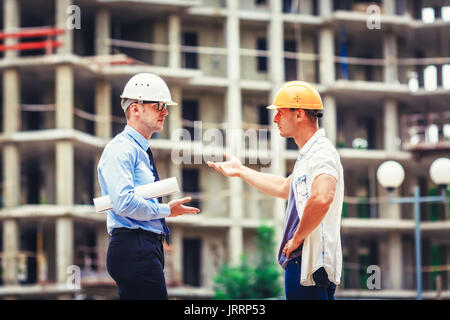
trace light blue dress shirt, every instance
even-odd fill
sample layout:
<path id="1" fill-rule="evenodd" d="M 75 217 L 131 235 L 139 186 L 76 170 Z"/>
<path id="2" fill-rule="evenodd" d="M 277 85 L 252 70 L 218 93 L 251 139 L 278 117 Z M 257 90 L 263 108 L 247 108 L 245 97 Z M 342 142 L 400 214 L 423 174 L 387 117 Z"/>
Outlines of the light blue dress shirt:
<path id="1" fill-rule="evenodd" d="M 107 225 L 108 233 L 111 235 L 114 228 L 126 227 L 124 228 L 134 229 L 138 228 L 160 234 L 165 232 L 160 219 L 170 216 L 170 208 L 168 204 L 162 204 L 158 203 L 158 199 L 145 199 L 134 192 L 135 187 L 151 183 L 155 181 L 155 179 L 149 159 L 148 155 L 146 151 L 149 147 L 149 141 L 138 132 L 130 126 L 126 125 L 123 131 L 111 140 L 106 146 L 99 161 L 97 170 L 99 183 L 101 188 L 102 195 L 109 195 L 111 203 L 113 209 L 107 212 Z"/>

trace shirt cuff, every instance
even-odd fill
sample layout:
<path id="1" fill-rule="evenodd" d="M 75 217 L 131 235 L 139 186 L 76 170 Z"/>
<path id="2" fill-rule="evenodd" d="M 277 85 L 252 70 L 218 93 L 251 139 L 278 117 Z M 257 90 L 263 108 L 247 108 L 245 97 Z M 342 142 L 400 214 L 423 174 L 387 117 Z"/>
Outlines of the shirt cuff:
<path id="1" fill-rule="evenodd" d="M 159 211 L 158 216 L 158 218 L 164 218 L 168 217 L 171 213 L 171 210 L 169 205 L 167 204 L 158 204 Z"/>

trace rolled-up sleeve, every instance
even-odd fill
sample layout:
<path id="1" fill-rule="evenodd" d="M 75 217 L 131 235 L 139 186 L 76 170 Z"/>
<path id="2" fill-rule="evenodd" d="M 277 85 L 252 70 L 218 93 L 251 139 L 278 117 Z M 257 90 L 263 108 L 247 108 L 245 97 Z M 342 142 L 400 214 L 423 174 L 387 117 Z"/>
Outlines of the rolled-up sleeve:
<path id="1" fill-rule="evenodd" d="M 322 174 L 327 174 L 333 176 L 337 181 L 338 177 L 338 169 L 336 161 L 336 157 L 334 153 L 330 150 L 326 148 L 320 148 L 313 154 L 309 162 L 310 164 L 309 170 L 310 174 L 310 181 L 314 181 L 316 177 Z"/>
<path id="2" fill-rule="evenodd" d="M 168 204 L 160 204 L 154 199 L 147 200 L 134 192 L 135 185 L 132 174 L 134 167 L 135 159 L 136 155 L 133 149 L 121 143 L 120 146 L 112 146 L 108 151 L 108 156 L 102 166 L 98 170 L 104 181 L 114 213 L 121 216 L 131 218 L 136 220 L 145 221 L 168 217 L 170 214 L 170 208 Z"/>

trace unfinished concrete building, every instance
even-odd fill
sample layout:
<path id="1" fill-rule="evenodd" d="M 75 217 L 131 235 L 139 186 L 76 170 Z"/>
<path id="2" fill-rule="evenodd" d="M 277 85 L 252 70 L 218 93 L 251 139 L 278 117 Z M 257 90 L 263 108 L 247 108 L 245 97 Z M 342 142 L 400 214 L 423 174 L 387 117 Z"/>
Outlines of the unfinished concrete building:
<path id="1" fill-rule="evenodd" d="M 265 197 L 239 180 L 225 178 L 202 162 L 176 164 L 172 159 L 179 143 L 174 133 L 183 128 L 194 136 L 193 142 L 182 142 L 193 158 L 202 156 L 208 129 L 219 128 L 225 133 L 225 143 L 231 152 L 245 151 L 246 162 L 257 159 L 251 167 L 285 176 L 292 171 L 297 156 L 296 145 L 273 132 L 255 146 L 244 136 L 252 129 L 271 130 L 273 116 L 265 108 L 283 82 L 298 79 L 313 83 L 322 94 L 325 110 L 321 125 L 338 148 L 344 165 L 346 186 L 342 223 L 342 240 L 344 257 L 342 285 L 338 289 L 336 297 L 414 298 L 416 286 L 414 272 L 414 223 L 411 205 L 390 205 L 382 201 L 387 192 L 376 181 L 376 169 L 385 160 L 396 160 L 405 167 L 408 176 L 396 195 L 411 195 L 413 186 L 420 185 L 423 195 L 437 193 L 428 175 L 429 164 L 436 158 L 450 155 L 450 119 L 448 101 L 450 94 L 450 1 L 379 0 L 370 2 L 351 0 L 146 0 L 2 0 L 0 7 L 1 38 L 0 133 L 1 172 L 0 247 L 1 253 L 0 298 L 69 298 L 79 294 L 96 298 L 111 298 L 116 295 L 114 284 L 105 271 L 105 258 L 108 242 L 105 215 L 95 212 L 91 199 L 100 195 L 96 171 L 97 162 L 106 143 L 123 129 L 125 123 L 119 97 L 127 79 L 139 72 L 154 72 L 166 80 L 179 107 L 170 108 L 165 130 L 150 140 L 161 177 L 177 176 L 184 193 L 193 197 L 203 213 L 169 220 L 173 242 L 166 250 L 166 277 L 170 297 L 212 297 L 213 278 L 224 261 L 237 265 L 242 254 L 255 255 L 255 230 L 262 222 L 275 227 L 277 244 L 281 237 L 286 201 Z M 449 297 L 450 227 L 448 205 L 422 205 L 423 286 L 425 298 Z M 381 290 L 367 290 L 368 265 L 378 265 L 381 269 Z M 73 282 L 79 271 L 81 276 L 81 290 Z M 227 128 L 239 132 L 237 137 L 229 136 Z M 269 144 L 269 152 L 260 146 Z"/>

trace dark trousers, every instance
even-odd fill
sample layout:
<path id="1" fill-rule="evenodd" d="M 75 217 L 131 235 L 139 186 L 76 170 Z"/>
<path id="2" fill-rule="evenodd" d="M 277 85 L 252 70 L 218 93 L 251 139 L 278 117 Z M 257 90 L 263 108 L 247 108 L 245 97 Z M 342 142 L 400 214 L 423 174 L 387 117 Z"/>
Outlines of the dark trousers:
<path id="1" fill-rule="evenodd" d="M 328 279 L 327 273 L 323 267 L 314 272 L 313 277 L 316 284 L 315 286 L 304 286 L 300 284 L 301 266 L 301 256 L 288 262 L 286 269 L 285 278 L 285 292 L 287 300 L 334 300 L 334 296 L 336 285 L 330 281 Z"/>
<path id="2" fill-rule="evenodd" d="M 116 283 L 119 289 L 119 296 L 121 300 L 127 300 L 131 299 L 136 300 L 146 299 L 151 300 L 168 300 L 167 291 L 163 269 L 164 265 L 163 243 L 157 235 L 143 230 L 130 230 L 121 228 L 114 231 L 110 240 L 107 255 L 107 270 Z"/>

